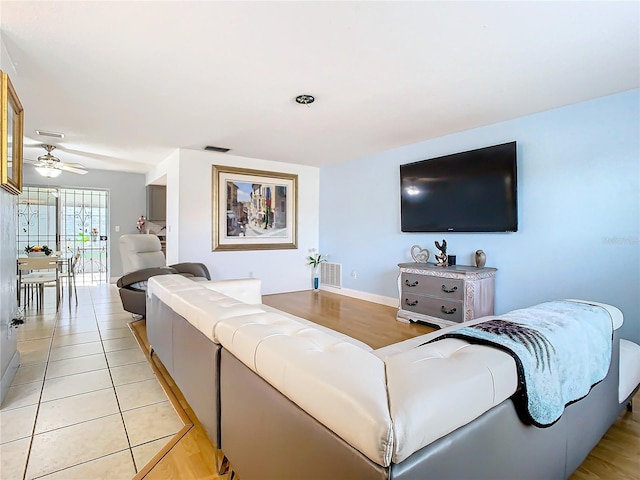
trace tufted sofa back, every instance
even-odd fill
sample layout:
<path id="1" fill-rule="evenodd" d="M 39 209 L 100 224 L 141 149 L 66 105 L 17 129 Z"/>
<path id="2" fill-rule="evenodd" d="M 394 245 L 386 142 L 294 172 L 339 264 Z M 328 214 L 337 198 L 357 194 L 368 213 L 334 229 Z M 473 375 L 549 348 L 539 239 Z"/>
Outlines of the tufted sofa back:
<path id="1" fill-rule="evenodd" d="M 149 279 L 148 295 L 156 294 L 177 313 L 306 412 L 372 461 L 384 467 L 401 462 L 425 446 L 472 421 L 510 397 L 516 390 L 518 382 L 515 363 L 510 355 L 500 350 L 451 338 L 432 343 L 424 343 L 456 326 L 375 351 L 361 342 L 316 324 L 258 303 L 253 278 L 225 286 L 227 282 L 189 282 L 175 276 L 159 276 Z"/>
<path id="2" fill-rule="evenodd" d="M 221 344 L 248 367 L 316 419 L 378 464 L 388 466 L 392 455 L 393 435 L 388 405 L 384 362 L 372 354 L 369 348 L 273 312 L 266 312 L 227 318 L 219 322 L 215 332 Z"/>

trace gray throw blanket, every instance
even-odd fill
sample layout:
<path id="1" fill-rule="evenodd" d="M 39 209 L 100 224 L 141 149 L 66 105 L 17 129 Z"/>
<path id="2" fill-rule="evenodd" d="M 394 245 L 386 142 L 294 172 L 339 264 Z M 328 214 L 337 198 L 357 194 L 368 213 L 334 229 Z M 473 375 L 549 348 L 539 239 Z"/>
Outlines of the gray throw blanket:
<path id="1" fill-rule="evenodd" d="M 613 329 L 611 317 L 605 309 L 599 306 L 569 301 L 554 301 L 512 312 L 472 326 L 459 329 L 436 339 L 451 337 L 497 347 L 512 355 L 516 362 L 518 371 L 519 387 L 513 399 L 522 421 L 541 427 L 548 427 L 557 421 L 563 413 L 565 406 L 586 396 L 594 385 L 603 380 L 607 374 L 611 360 Z"/>

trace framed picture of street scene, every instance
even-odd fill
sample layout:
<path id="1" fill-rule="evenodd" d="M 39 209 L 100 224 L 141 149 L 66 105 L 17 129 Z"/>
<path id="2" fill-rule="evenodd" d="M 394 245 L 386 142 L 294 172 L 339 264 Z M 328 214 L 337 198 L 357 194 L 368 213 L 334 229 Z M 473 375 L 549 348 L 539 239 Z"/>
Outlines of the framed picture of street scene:
<path id="1" fill-rule="evenodd" d="M 257 250 L 276 249 L 297 249 L 297 175 L 265 171 L 212 165 L 212 223 L 213 251 Z"/>
<path id="2" fill-rule="evenodd" d="M 1 105 L 0 114 L 0 186 L 16 196 L 22 192 L 23 141 L 24 110 L 8 75 L 0 70 L 0 101 Z"/>

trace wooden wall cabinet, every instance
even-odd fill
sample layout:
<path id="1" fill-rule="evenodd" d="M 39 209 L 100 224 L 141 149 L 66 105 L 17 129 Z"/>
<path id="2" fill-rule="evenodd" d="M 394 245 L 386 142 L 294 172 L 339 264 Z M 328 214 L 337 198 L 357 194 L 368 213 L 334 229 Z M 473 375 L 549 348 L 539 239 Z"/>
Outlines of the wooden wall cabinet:
<path id="1" fill-rule="evenodd" d="M 402 263 L 398 265 L 400 270 L 398 279 L 399 305 L 397 320 L 405 322 L 418 322 L 446 326 L 471 320 L 482 316 L 493 315 L 494 309 L 494 280 L 497 269 L 488 267 L 480 268 L 470 266 L 458 265 L 446 267 L 439 267 L 432 263 Z"/>
<path id="2" fill-rule="evenodd" d="M 166 186 L 162 185 L 147 185 L 147 220 L 154 221 L 166 221 Z"/>

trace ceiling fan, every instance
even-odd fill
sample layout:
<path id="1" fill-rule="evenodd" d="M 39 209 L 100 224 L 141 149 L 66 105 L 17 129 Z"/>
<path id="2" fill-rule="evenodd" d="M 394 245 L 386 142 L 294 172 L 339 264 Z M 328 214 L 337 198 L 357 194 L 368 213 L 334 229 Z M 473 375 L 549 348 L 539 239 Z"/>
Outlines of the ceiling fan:
<path id="1" fill-rule="evenodd" d="M 61 160 L 50 153 L 57 147 L 53 145 L 45 144 L 41 146 L 48 152 L 45 155 L 39 156 L 36 161 L 27 159 L 25 159 L 25 163 L 30 163 L 34 165 L 39 174 L 46 177 L 53 178 L 59 176 L 64 171 L 68 171 L 74 173 L 83 175 L 89 172 L 81 164 L 73 163 L 66 163 L 59 161 Z"/>

